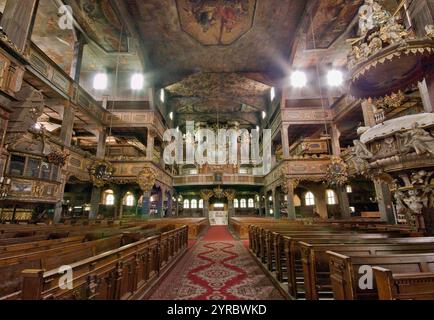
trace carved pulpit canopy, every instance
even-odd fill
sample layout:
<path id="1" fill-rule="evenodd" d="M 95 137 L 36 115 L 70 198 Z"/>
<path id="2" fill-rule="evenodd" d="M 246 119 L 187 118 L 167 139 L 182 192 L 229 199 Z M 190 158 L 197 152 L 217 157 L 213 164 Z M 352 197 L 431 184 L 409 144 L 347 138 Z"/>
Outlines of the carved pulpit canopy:
<path id="1" fill-rule="evenodd" d="M 137 182 L 143 192 L 150 192 L 153 188 L 156 182 L 157 175 L 154 169 L 153 169 L 149 167 L 144 167 L 139 173 L 137 177 Z"/>
<path id="2" fill-rule="evenodd" d="M 348 65 L 351 75 L 350 91 L 352 95 L 358 98 L 377 98 L 396 93 L 400 90 L 404 90 L 422 80 L 433 68 L 434 44 L 431 25 L 426 28 L 427 36 L 417 38 L 412 32 L 408 31 L 399 15 L 393 15 L 382 7 L 376 0 L 366 0 L 359 12 L 359 38 L 347 40 L 353 46 L 348 56 Z"/>

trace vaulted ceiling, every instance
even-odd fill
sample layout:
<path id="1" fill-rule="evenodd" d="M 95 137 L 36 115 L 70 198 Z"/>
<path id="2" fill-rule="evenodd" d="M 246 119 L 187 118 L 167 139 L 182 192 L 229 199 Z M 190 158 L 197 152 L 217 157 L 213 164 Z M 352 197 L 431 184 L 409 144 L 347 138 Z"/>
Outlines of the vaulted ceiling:
<path id="1" fill-rule="evenodd" d="M 271 87 L 279 85 L 282 78 L 286 77 L 292 67 L 310 67 L 317 63 L 332 63 L 343 67 L 346 63 L 346 37 L 354 32 L 356 13 L 364 0 L 145 0 L 61 0 L 72 6 L 76 20 L 92 42 L 105 53 L 97 55 L 108 64 L 115 59 L 114 53 L 120 51 L 122 66 L 135 68 L 139 60 L 144 67 L 148 79 L 154 87 L 167 88 L 169 108 L 177 114 L 178 120 L 213 120 L 218 115 L 222 119 L 236 120 L 252 125 L 260 121 L 260 112 L 265 109 Z M 97 68 L 96 64 L 85 63 L 87 69 Z"/>

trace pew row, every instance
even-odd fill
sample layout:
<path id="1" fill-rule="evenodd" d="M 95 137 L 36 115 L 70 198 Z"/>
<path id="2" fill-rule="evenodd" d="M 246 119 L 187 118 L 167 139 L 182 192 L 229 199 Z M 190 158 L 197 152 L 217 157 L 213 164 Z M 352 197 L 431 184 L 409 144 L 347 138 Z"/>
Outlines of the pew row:
<path id="1" fill-rule="evenodd" d="M 67 265 L 111 250 L 117 249 L 124 245 L 174 229 L 174 226 L 162 226 L 159 228 L 154 228 L 150 229 L 148 225 L 126 229 L 122 234 L 118 234 L 105 238 L 78 243 L 64 243 L 47 250 L 32 250 L 31 252 L 21 251 L 14 251 L 13 254 L 9 254 L 0 259 L 0 298 L 18 292 L 21 286 L 21 279 L 20 275 L 23 269 L 34 268 L 49 270 L 63 265 Z"/>
<path id="2" fill-rule="evenodd" d="M 304 285 L 306 293 L 306 299 L 311 300 L 319 300 L 322 291 L 324 296 L 328 297 L 325 293 L 331 293 L 331 287 L 328 251 L 338 252 L 345 255 L 352 256 L 386 255 L 434 252 L 434 243 L 410 243 L 406 244 L 364 243 L 328 244 L 310 244 L 303 242 L 298 243 L 300 248 L 304 279 Z"/>
<path id="3" fill-rule="evenodd" d="M 372 288 L 361 286 L 359 282 L 363 282 L 362 276 L 364 276 L 367 268 L 380 267 L 390 270 L 391 272 L 416 274 L 425 273 L 434 273 L 434 253 L 408 254 L 383 255 L 379 256 L 348 256 L 332 251 L 328 251 L 330 268 L 330 276 L 334 299 L 339 300 L 375 300 L 379 299 L 379 295 L 376 283 L 374 280 Z"/>
<path id="4" fill-rule="evenodd" d="M 380 300 L 434 300 L 434 272 L 414 273 L 393 273 L 391 270 L 380 267 L 373 267 L 375 279 L 378 290 L 378 295 Z"/>
<path id="5" fill-rule="evenodd" d="M 70 265 L 72 273 L 72 279 L 63 286 L 59 286 L 64 275 L 56 269 L 47 271 L 40 269 L 28 269 L 23 271 L 22 289 L 20 294 L 12 298 L 26 300 L 44 300 L 53 299 L 88 300 L 96 299 L 101 300 L 135 300 L 142 299 L 153 285 L 159 280 L 160 276 L 174 264 L 185 251 L 188 245 L 188 226 L 180 228 L 127 245 L 77 262 Z"/>

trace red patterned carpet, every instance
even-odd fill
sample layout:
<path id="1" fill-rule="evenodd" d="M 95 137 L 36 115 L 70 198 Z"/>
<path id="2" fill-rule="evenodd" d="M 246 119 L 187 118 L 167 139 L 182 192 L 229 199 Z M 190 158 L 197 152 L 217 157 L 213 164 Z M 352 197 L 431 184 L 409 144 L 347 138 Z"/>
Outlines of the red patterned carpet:
<path id="1" fill-rule="evenodd" d="M 211 227 L 205 236 L 193 246 L 171 272 L 150 298 L 152 300 L 276 300 L 284 299 L 268 279 L 247 251 L 241 242 L 234 239 L 225 227 Z"/>

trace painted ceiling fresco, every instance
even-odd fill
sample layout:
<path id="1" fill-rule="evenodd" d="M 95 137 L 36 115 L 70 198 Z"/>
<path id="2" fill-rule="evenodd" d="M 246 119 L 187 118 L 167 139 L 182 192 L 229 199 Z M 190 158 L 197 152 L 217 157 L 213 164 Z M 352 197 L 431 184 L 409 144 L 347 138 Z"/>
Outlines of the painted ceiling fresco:
<path id="1" fill-rule="evenodd" d="M 359 8 L 364 2 L 364 0 L 331 0 L 327 1 L 319 1 L 319 5 L 314 16 L 312 25 L 309 26 L 307 41 L 307 49 L 325 49 L 332 45 L 337 38 L 345 31 L 358 12 Z"/>
<path id="2" fill-rule="evenodd" d="M 179 17 L 182 29 L 202 44 L 207 45 L 227 45 L 232 43 L 252 28 L 256 6 L 256 0 L 176 0 Z"/>
<path id="3" fill-rule="evenodd" d="M 187 120 L 206 121 L 206 119 L 213 121 L 218 118 L 223 121 L 236 120 L 243 124 L 250 124 L 255 123 L 258 119 L 255 113 L 259 113 L 265 107 L 265 99 L 270 89 L 270 86 L 242 74 L 230 73 L 197 73 L 186 78 L 166 88 L 170 95 L 170 102 L 171 106 L 180 117 L 180 121 Z"/>
<path id="4" fill-rule="evenodd" d="M 256 1 L 253 23 L 250 30 L 241 36 L 222 36 L 224 43 L 233 42 L 228 45 L 206 45 L 211 39 L 215 44 L 217 38 L 210 35 L 215 33 L 213 26 L 206 31 L 207 20 L 214 20 L 216 24 L 225 25 L 224 33 L 227 33 L 231 26 L 238 26 L 231 31 L 234 35 L 245 29 L 247 15 L 252 16 L 254 1 L 177 1 L 186 4 L 187 8 L 200 8 L 198 12 L 207 8 L 225 8 L 224 4 L 230 2 L 235 5 L 228 12 L 238 12 L 238 18 L 226 12 L 227 18 L 221 13 L 202 13 L 204 28 L 197 29 L 206 39 L 204 44 L 185 31 L 185 27 L 179 12 L 182 7 L 173 0 L 127 0 L 126 3 L 130 14 L 135 22 L 144 44 L 149 54 L 150 61 L 161 77 L 163 84 L 173 83 L 172 74 L 203 72 L 252 72 L 276 70 L 281 62 L 288 59 L 295 31 L 302 16 L 306 4 L 306 0 L 278 0 Z M 192 24 L 197 26 L 201 25 L 191 13 L 188 18 Z M 246 16 L 242 13 L 249 12 Z"/>
<path id="5" fill-rule="evenodd" d="M 264 96 L 271 88 L 267 85 L 245 77 L 239 74 L 233 73 L 197 73 L 186 78 L 166 88 L 171 95 L 192 98 L 201 98 L 202 105 L 204 105 L 203 99 L 215 101 L 227 101 L 230 105 L 234 100 L 239 104 L 244 104 L 254 106 L 260 110 L 264 105 Z"/>
<path id="6" fill-rule="evenodd" d="M 64 3 L 71 6 L 75 17 L 80 25 L 86 32 L 89 37 L 105 51 L 109 53 L 120 52 L 128 52 L 128 40 L 125 35 L 126 31 L 121 29 L 121 23 L 117 14 L 110 1 L 111 0 L 63 0 Z"/>
<path id="7" fill-rule="evenodd" d="M 0 12 L 4 13 L 3 12 L 6 5 L 7 0 L 0 0 Z"/>
<path id="8" fill-rule="evenodd" d="M 38 10 L 36 15 L 34 27 L 31 40 L 67 73 L 70 71 L 73 53 L 74 44 L 75 40 L 73 32 L 70 30 L 58 28 L 58 7 L 50 0 L 40 0 Z"/>

